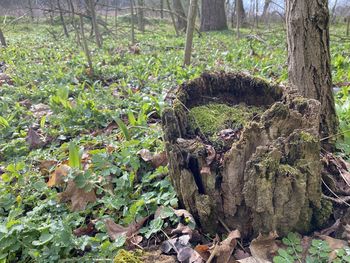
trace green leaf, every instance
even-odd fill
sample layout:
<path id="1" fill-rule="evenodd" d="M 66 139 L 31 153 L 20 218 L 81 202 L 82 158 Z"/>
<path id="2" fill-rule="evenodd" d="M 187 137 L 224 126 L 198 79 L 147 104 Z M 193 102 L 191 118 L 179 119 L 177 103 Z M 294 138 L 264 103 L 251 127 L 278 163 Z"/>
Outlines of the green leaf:
<path id="1" fill-rule="evenodd" d="M 45 244 L 49 242 L 53 237 L 53 235 L 47 232 L 43 233 L 42 233 L 39 239 L 40 240 L 34 241 L 31 243 L 35 246 L 40 246 Z"/>
<path id="2" fill-rule="evenodd" d="M 1 116 L 0 117 L 0 127 L 7 128 L 9 127 L 9 124 L 7 120 Z"/>
<path id="3" fill-rule="evenodd" d="M 119 118 L 116 117 L 115 120 L 118 125 L 119 128 L 123 134 L 126 140 L 130 140 L 131 138 L 130 134 L 127 127 L 123 121 Z"/>
<path id="4" fill-rule="evenodd" d="M 70 141 L 69 148 L 69 166 L 73 168 L 81 169 L 82 168 L 80 155 L 79 153 L 79 149 L 75 143 L 71 142 Z"/>
<path id="5" fill-rule="evenodd" d="M 123 247 L 126 241 L 126 236 L 124 235 L 121 235 L 117 236 L 117 237 L 114 242 L 114 246 L 119 247 L 117 248 Z"/>

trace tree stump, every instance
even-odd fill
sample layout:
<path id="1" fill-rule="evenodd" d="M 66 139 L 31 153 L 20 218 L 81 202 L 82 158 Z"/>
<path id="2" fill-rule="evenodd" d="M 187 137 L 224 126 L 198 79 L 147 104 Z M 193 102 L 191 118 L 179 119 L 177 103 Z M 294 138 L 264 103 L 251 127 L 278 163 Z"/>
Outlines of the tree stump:
<path id="1" fill-rule="evenodd" d="M 166 108 L 162 116 L 164 135 L 169 162 L 169 172 L 181 205 L 191 212 L 203 230 L 210 233 L 224 233 L 228 229 L 239 229 L 243 237 L 248 238 L 259 233 L 267 233 L 275 231 L 282 236 L 290 231 L 306 232 L 311 230 L 316 211 L 320 209 L 321 193 L 321 173 L 319 127 L 320 104 L 317 100 L 303 98 L 290 88 L 270 84 L 260 79 L 243 74 L 222 73 L 205 73 L 197 79 L 179 86 L 175 95 L 170 101 L 170 106 Z"/>

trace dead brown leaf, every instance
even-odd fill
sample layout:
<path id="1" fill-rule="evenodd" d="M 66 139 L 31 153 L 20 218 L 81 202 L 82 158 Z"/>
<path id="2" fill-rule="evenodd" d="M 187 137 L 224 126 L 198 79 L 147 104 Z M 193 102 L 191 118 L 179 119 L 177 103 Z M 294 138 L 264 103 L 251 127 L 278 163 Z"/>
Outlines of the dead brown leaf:
<path id="1" fill-rule="evenodd" d="M 234 254 L 234 258 L 237 260 L 241 260 L 251 257 L 250 253 L 247 252 L 241 249 L 236 249 Z"/>
<path id="2" fill-rule="evenodd" d="M 198 245 L 193 249 L 199 253 L 200 255 L 205 261 L 209 259 L 210 255 L 210 253 L 209 249 L 210 249 L 208 245 Z"/>
<path id="3" fill-rule="evenodd" d="M 74 181 L 69 181 L 66 188 L 64 192 L 59 194 L 59 198 L 61 202 L 64 202 L 71 201 L 72 207 L 71 205 L 71 210 L 74 211 L 80 211 L 85 209 L 87 204 L 89 203 L 93 203 L 97 200 L 96 195 L 94 190 L 88 191 L 90 192 L 85 192 L 85 190 L 77 187 Z"/>
<path id="4" fill-rule="evenodd" d="M 213 259 L 213 257 L 216 257 L 216 262 L 219 263 L 228 263 L 233 252 L 237 244 L 237 239 L 240 238 L 240 232 L 237 230 L 235 230 L 230 233 L 226 239 L 219 243 L 215 246 L 210 257 L 207 262 L 211 262 L 210 258 L 211 259 Z"/>
<path id="5" fill-rule="evenodd" d="M 52 168 L 56 165 L 57 165 L 57 161 L 49 160 L 42 160 L 44 161 L 40 161 L 39 168 L 40 171 L 42 175 L 45 175 L 49 173 Z"/>
<path id="6" fill-rule="evenodd" d="M 80 227 L 74 230 L 73 229 L 73 234 L 78 237 L 80 237 L 84 235 L 91 235 L 96 231 L 95 226 L 93 222 L 89 222 L 86 226 Z"/>
<path id="7" fill-rule="evenodd" d="M 257 238 L 252 241 L 250 245 L 250 250 L 253 257 L 259 261 L 257 262 L 270 262 L 271 258 L 272 255 L 276 253 L 279 247 L 276 243 L 276 239 L 278 236 L 276 232 L 271 232 L 268 236 L 264 236 L 260 234 Z"/>
<path id="8" fill-rule="evenodd" d="M 0 73 L 0 87 L 5 84 L 12 85 L 13 85 L 13 82 L 10 76 L 4 73 Z"/>
<path id="9" fill-rule="evenodd" d="M 47 186 L 52 187 L 57 186 L 64 183 L 64 179 L 68 174 L 71 168 L 67 165 L 59 165 L 52 173 L 50 177 L 48 183 L 47 181 Z"/>
<path id="10" fill-rule="evenodd" d="M 30 110 L 33 114 L 33 115 L 36 119 L 40 119 L 44 116 L 48 116 L 53 114 L 53 112 L 51 111 L 49 106 L 45 104 L 41 103 L 30 106 L 32 107 L 30 109 Z"/>
<path id="11" fill-rule="evenodd" d="M 36 131 L 31 127 L 30 127 L 27 134 L 26 138 L 26 142 L 28 143 L 30 149 L 36 149 L 41 147 L 45 145 L 45 139 Z"/>
<path id="12" fill-rule="evenodd" d="M 112 240 L 115 240 L 120 236 L 124 235 L 127 239 L 127 241 L 137 241 L 132 239 L 133 237 L 137 235 L 138 232 L 146 221 L 147 221 L 148 217 L 146 217 L 139 220 L 141 221 L 135 222 L 126 227 L 120 225 L 115 223 L 114 221 L 110 219 L 106 219 L 105 222 L 108 234 Z"/>
<path id="13" fill-rule="evenodd" d="M 151 153 L 148 149 L 141 149 L 137 154 L 146 162 L 147 162 L 151 163 L 154 168 L 158 168 L 158 167 L 167 165 L 168 161 L 168 159 L 165 151 L 155 154 Z"/>

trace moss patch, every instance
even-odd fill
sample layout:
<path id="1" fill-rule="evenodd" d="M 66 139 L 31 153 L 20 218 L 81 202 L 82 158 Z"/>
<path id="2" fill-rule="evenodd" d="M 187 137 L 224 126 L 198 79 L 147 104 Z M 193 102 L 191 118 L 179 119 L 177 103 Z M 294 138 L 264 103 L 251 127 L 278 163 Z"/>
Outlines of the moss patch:
<path id="1" fill-rule="evenodd" d="M 115 263 L 142 263 L 143 261 L 141 260 L 142 252 L 141 252 L 137 250 L 134 252 L 130 252 L 123 249 L 122 249 L 120 250 L 119 250 L 113 261 Z"/>
<path id="2" fill-rule="evenodd" d="M 225 104 L 213 103 L 210 104 L 199 106 L 190 109 L 189 115 L 190 125 L 194 128 L 199 128 L 202 133 L 209 138 L 211 137 L 215 137 L 217 133 L 225 129 L 232 129 L 239 128 L 245 125 L 255 117 L 253 116 L 260 115 L 265 109 L 254 106 L 249 106 L 242 104 L 231 106 Z"/>

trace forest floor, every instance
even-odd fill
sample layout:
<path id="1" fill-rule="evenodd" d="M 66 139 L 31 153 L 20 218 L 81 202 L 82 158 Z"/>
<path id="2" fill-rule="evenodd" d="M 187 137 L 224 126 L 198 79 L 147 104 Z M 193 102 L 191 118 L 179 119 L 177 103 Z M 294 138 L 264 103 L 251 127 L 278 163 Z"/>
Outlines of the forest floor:
<path id="1" fill-rule="evenodd" d="M 192 66 L 183 67 L 184 36 L 176 37 L 170 25 L 151 20 L 144 34 L 137 32 L 137 48 L 129 46 L 129 27 L 121 24 L 117 37 L 105 38 L 102 50 L 89 42 L 95 72 L 88 71 L 84 53 L 74 40 L 63 38 L 60 25 L 54 27 L 44 24 L 21 24 L 10 27 L 5 33 L 9 46 L 0 50 L 0 262 L 41 262 L 74 261 L 78 257 L 80 262 L 112 261 L 120 248 L 133 246 L 139 248 L 161 243 L 166 237 L 167 229 L 175 227 L 179 220 L 176 195 L 168 178 L 160 121 L 161 114 L 167 93 L 177 85 L 198 76 L 205 70 L 243 71 L 276 83 L 287 83 L 287 57 L 285 33 L 282 27 L 256 30 L 245 29 L 239 41 L 232 30 L 195 35 Z M 331 27 L 332 35 L 331 48 L 333 81 L 336 86 L 342 86 L 336 94 L 337 109 L 344 138 L 337 141 L 337 148 L 346 160 L 350 153 L 350 115 L 349 85 L 342 85 L 350 82 L 350 39 L 345 37 L 345 26 Z M 296 236 L 291 235 L 289 240 L 298 240 Z M 153 216 L 157 209 L 161 216 Z M 48 30 L 55 32 L 56 40 Z M 343 250 L 345 257 L 349 250 Z"/>

